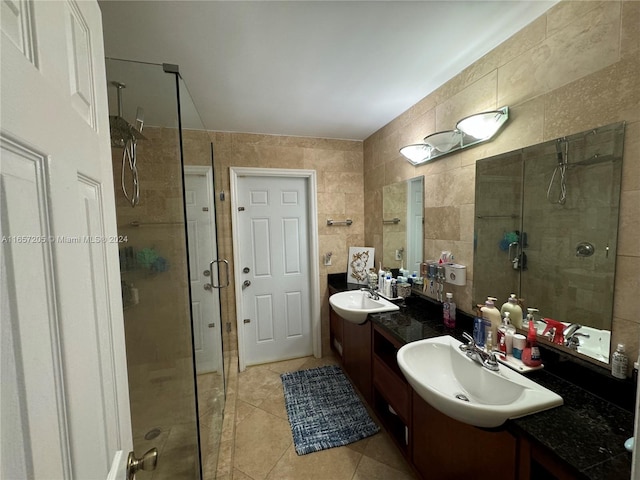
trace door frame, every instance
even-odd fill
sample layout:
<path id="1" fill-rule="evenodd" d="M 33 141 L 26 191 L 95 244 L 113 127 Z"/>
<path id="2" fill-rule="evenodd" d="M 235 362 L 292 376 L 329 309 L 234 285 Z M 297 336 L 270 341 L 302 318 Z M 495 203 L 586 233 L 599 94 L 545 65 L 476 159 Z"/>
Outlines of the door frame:
<path id="1" fill-rule="evenodd" d="M 230 167 L 231 210 L 234 272 L 234 283 L 235 293 L 239 370 L 243 372 L 246 368 L 245 352 L 246 352 L 243 324 L 243 310 L 241 277 L 235 274 L 236 266 L 240 265 L 240 253 L 239 239 L 237 234 L 239 222 L 238 213 L 238 178 L 246 176 L 296 178 L 306 178 L 306 192 L 308 204 L 307 221 L 307 227 L 309 242 L 309 274 L 310 298 L 310 315 L 313 355 L 317 358 L 321 358 L 321 312 L 319 274 L 319 265 L 317 260 L 319 256 L 317 215 L 317 179 L 315 170 L 268 168 L 238 167 Z"/>
<path id="2" fill-rule="evenodd" d="M 184 175 L 205 175 L 207 184 L 209 215 L 211 222 L 210 233 L 215 249 L 215 258 L 211 257 L 210 261 L 219 258 L 217 240 L 217 226 L 216 217 L 215 196 L 213 167 L 209 166 L 189 165 L 183 165 Z M 222 316 L 220 296 L 220 289 L 215 288 L 214 293 L 218 295 L 218 300 L 217 304 L 218 310 L 218 315 L 215 319 L 217 326 L 215 328 L 218 333 L 215 338 L 216 358 L 216 362 L 219 368 L 218 373 L 224 374 L 222 335 Z M 197 373 L 197 367 L 194 355 L 194 368 Z M 220 283 L 220 279 L 218 275 L 218 283 Z M 191 319 L 193 323 L 193 316 Z"/>

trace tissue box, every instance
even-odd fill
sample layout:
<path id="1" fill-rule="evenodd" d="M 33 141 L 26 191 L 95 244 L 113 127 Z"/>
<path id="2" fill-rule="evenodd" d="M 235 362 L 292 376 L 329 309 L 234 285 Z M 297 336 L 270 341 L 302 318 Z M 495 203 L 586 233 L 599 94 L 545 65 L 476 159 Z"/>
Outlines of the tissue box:
<path id="1" fill-rule="evenodd" d="M 445 264 L 445 281 L 450 284 L 462 286 L 466 284 L 466 266 L 458 264 L 448 263 L 450 264 Z"/>

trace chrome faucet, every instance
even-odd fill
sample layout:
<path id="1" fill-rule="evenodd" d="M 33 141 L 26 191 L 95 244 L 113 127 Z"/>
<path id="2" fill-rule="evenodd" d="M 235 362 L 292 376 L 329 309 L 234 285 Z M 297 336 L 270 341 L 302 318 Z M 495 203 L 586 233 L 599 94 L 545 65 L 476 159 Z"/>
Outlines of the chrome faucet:
<path id="1" fill-rule="evenodd" d="M 367 286 L 366 288 L 362 288 L 362 290 L 368 292 L 370 298 L 374 300 L 379 300 L 379 295 L 377 291 L 375 290 L 375 286 L 371 283 L 368 277 L 367 278 Z"/>
<path id="2" fill-rule="evenodd" d="M 470 343 L 466 344 L 461 344 L 459 347 L 461 351 L 465 352 L 467 356 L 484 367 L 492 371 L 499 371 L 499 364 L 495 356 L 501 352 L 487 352 L 476 345 L 472 336 L 466 332 L 463 332 L 463 337 Z"/>
<path id="3" fill-rule="evenodd" d="M 582 326 L 579 324 L 572 324 L 564 331 L 564 340 L 565 346 L 569 347 L 570 349 L 577 350 L 579 343 L 579 336 L 590 338 L 590 335 L 578 331 Z"/>

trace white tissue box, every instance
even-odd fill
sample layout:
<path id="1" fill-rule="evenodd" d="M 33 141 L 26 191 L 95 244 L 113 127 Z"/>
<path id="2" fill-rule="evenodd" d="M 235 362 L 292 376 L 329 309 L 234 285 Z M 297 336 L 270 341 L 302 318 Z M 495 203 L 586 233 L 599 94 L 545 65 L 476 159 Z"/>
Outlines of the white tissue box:
<path id="1" fill-rule="evenodd" d="M 458 264 L 448 263 L 450 264 L 445 264 L 445 279 L 446 283 L 462 286 L 466 284 L 466 266 Z"/>

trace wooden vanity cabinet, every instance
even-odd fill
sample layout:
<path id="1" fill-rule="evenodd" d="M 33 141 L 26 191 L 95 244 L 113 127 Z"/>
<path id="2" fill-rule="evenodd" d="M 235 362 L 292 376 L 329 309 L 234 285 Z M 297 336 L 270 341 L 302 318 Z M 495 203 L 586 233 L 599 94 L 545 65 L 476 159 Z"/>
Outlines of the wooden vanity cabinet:
<path id="1" fill-rule="evenodd" d="M 437 479 L 442 480 L 467 478 L 493 480 L 512 480 L 517 478 L 517 438 L 505 430 L 487 430 L 474 427 L 448 417 L 431 406 L 413 391 L 412 404 L 412 431 L 411 456 L 413 465 L 424 479 Z"/>
<path id="2" fill-rule="evenodd" d="M 373 346 L 373 402 L 372 406 L 377 416 L 382 422 L 394 442 L 406 458 L 410 461 L 411 407 L 411 388 L 398 366 L 396 356 L 401 344 L 384 330 L 374 325 L 372 338 Z"/>
<path id="3" fill-rule="evenodd" d="M 353 384 L 368 403 L 372 404 L 372 372 L 371 349 L 372 342 L 371 338 L 372 324 L 368 321 L 360 325 L 345 320 L 330 308 L 330 339 L 333 350 L 341 357 L 343 367 Z"/>
<path id="4" fill-rule="evenodd" d="M 547 479 L 572 480 L 580 477 L 551 453 L 529 440 L 523 435 L 503 429 L 481 429 L 462 423 L 443 414 L 431 406 L 415 393 L 404 377 L 397 363 L 396 354 L 402 344 L 387 331 L 369 321 L 361 325 L 354 324 L 343 319 L 330 308 L 330 346 L 341 359 L 343 367 L 351 381 L 374 411 L 396 445 L 423 480 L 439 480 L 467 478 L 494 480 L 528 480 Z"/>

